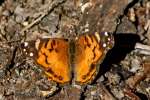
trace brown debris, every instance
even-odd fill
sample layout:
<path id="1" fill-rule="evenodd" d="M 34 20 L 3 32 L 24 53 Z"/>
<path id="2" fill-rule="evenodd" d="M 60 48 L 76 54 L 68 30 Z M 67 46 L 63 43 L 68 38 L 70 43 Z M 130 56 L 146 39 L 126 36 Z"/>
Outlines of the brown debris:
<path id="1" fill-rule="evenodd" d="M 150 77 L 150 66 L 149 68 L 150 64 L 150 61 L 147 61 L 143 62 L 143 66 L 142 64 L 143 70 L 135 74 L 135 75 L 131 77 L 127 80 L 126 81 L 127 86 L 128 85 L 133 89 L 135 89 L 138 84 L 143 80 Z"/>
<path id="2" fill-rule="evenodd" d="M 135 100 L 142 100 L 140 98 L 133 93 L 132 92 L 132 91 L 128 89 L 129 90 L 125 89 L 127 90 L 124 90 L 124 94 L 130 98 L 130 99 Z"/>
<path id="3" fill-rule="evenodd" d="M 134 92 L 139 92 L 144 94 L 149 100 L 150 96 L 150 88 L 149 84 L 150 78 L 150 61 L 149 59 L 150 53 L 150 2 L 147 0 L 141 0 L 134 4 L 134 0 L 125 0 L 2 0 L 0 7 L 0 73 L 0 100 L 9 100 L 7 99 L 14 100 L 38 100 L 45 99 L 47 95 L 50 95 L 47 100 L 78 100 L 83 98 L 86 100 L 92 99 L 103 100 L 127 99 L 138 100 L 142 99 Z M 87 33 L 104 32 L 102 31 L 115 32 L 120 34 L 127 33 L 134 33 L 135 35 L 139 35 L 141 40 L 140 43 L 136 43 L 135 48 L 126 54 L 125 58 L 120 60 L 120 62 L 116 63 L 112 62 L 109 68 L 104 75 L 100 75 L 104 79 L 99 79 L 91 85 L 87 85 L 87 88 L 83 89 L 81 88 L 77 88 L 73 85 L 61 86 L 57 88 L 56 85 L 51 82 L 43 75 L 43 71 L 29 59 L 25 59 L 21 54 L 19 46 L 21 42 L 26 38 L 26 40 L 32 40 L 36 39 L 40 37 L 61 37 L 70 38 L 83 33 Z M 125 15 L 124 9 L 128 10 L 127 11 L 127 15 Z M 130 3 L 133 4 L 131 7 L 129 7 Z M 123 37 L 127 39 L 128 42 L 128 37 Z M 18 50 L 14 51 L 15 47 Z M 121 48 L 120 50 L 122 53 L 123 51 Z"/>

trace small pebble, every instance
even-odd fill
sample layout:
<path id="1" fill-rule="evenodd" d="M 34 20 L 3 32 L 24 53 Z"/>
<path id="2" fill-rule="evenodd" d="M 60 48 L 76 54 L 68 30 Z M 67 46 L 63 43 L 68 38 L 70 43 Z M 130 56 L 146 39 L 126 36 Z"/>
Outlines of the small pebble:
<path id="1" fill-rule="evenodd" d="M 10 16 L 10 11 L 8 10 L 4 10 L 6 11 L 3 11 L 2 15 L 6 16 Z"/>

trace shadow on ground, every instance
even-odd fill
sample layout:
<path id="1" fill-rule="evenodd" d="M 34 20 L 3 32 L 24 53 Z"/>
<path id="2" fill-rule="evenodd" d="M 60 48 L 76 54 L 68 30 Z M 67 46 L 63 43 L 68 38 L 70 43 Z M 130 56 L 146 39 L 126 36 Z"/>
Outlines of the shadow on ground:
<path id="1" fill-rule="evenodd" d="M 104 60 L 101 64 L 100 67 L 100 71 L 96 79 L 96 80 L 102 75 L 106 72 L 109 71 L 112 64 L 117 64 L 125 58 L 127 54 L 131 52 L 133 49 L 134 51 L 135 44 L 138 42 L 140 42 L 140 37 L 138 35 L 130 33 L 118 33 L 114 35 L 115 44 L 113 48 L 108 52 Z"/>

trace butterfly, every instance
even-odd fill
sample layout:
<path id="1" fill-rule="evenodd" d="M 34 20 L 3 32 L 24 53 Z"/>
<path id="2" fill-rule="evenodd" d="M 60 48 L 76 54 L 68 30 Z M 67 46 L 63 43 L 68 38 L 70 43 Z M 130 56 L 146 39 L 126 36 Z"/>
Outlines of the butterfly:
<path id="1" fill-rule="evenodd" d="M 40 38 L 36 40 L 24 42 L 21 46 L 23 51 L 23 54 L 28 57 L 32 58 L 35 62 L 37 64 L 43 69 L 45 74 L 48 78 L 50 80 L 59 84 L 64 84 L 74 82 L 81 85 L 89 84 L 94 80 L 96 76 L 99 71 L 99 65 L 103 60 L 107 52 L 113 47 L 114 43 L 114 39 L 112 34 L 107 32 L 102 32 L 100 33 L 96 32 L 93 34 L 83 34 L 76 37 L 72 39 L 58 38 Z"/>

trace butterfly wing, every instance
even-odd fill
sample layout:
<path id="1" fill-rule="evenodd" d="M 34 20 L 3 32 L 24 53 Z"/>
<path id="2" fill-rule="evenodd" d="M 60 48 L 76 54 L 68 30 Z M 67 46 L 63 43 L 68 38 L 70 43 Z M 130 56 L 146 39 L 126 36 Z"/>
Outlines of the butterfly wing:
<path id="1" fill-rule="evenodd" d="M 100 33 L 102 34 L 94 33 L 96 34 L 83 35 L 79 36 L 79 37 L 75 42 L 75 61 L 74 59 L 75 65 L 75 81 L 80 84 L 86 84 L 91 82 L 95 77 L 96 76 L 99 69 L 99 67 L 97 67 L 98 63 L 100 63 L 103 59 L 107 51 L 111 48 L 112 48 L 113 42 L 112 43 L 113 39 L 112 36 L 107 33 Z"/>
<path id="2" fill-rule="evenodd" d="M 37 64 L 41 66 L 45 73 L 48 77 L 51 80 L 57 83 L 63 84 L 69 82 L 70 80 L 70 75 L 69 52 L 69 42 L 65 39 L 46 39 L 40 40 L 40 39 L 33 43 L 31 42 L 26 42 L 23 47 L 26 52 L 29 56 L 33 56 L 33 57 Z M 30 49 L 34 47 L 35 49 Z M 25 45 L 29 44 L 28 45 L 28 46 Z M 32 55 L 31 53 L 32 50 Z M 25 50 L 26 49 L 28 50 Z"/>

